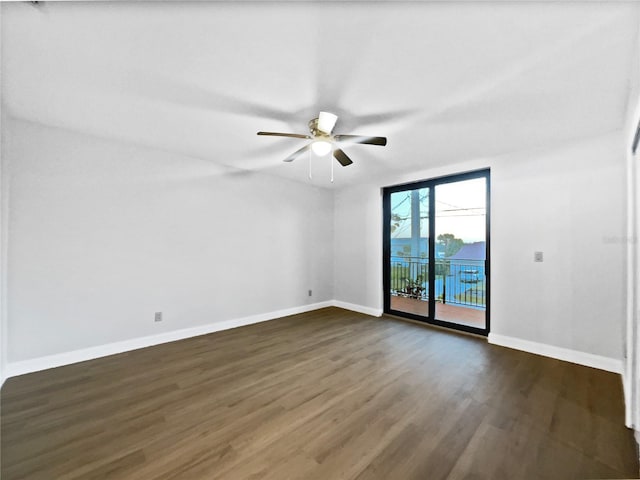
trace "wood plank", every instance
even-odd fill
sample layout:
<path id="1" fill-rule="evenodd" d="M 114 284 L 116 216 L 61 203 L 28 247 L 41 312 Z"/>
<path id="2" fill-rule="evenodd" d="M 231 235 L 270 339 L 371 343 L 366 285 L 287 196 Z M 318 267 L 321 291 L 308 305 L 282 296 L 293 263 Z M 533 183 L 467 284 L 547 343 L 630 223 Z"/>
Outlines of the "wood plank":
<path id="1" fill-rule="evenodd" d="M 8 379 L 1 391 L 2 479 L 78 479 L 82 478 L 153 479 L 197 478 L 218 479 L 356 479 L 637 478 L 638 464 L 633 435 L 625 427 L 621 380 L 617 375 L 487 344 L 483 339 L 384 317 L 379 319 L 335 308 L 330 308 Z"/>

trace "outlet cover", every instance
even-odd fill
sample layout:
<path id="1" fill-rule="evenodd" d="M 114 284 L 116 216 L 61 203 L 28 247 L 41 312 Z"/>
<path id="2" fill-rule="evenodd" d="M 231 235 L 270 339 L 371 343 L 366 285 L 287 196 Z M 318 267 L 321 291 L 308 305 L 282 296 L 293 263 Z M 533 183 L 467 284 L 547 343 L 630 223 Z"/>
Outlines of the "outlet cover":
<path id="1" fill-rule="evenodd" d="M 162 312 L 155 312 L 154 321 L 157 322 L 161 322 L 162 320 Z"/>
<path id="2" fill-rule="evenodd" d="M 538 252 L 534 252 L 534 262 L 543 262 L 543 252 L 537 251 Z"/>

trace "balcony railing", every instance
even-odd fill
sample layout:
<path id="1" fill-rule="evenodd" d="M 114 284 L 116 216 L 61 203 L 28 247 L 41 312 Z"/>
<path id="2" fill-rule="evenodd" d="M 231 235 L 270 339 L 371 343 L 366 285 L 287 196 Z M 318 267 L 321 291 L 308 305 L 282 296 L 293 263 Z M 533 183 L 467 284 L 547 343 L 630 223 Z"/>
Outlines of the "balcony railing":
<path id="1" fill-rule="evenodd" d="M 482 260 L 446 259 L 435 259 L 435 297 L 437 302 L 453 304 L 482 309 L 486 308 L 486 287 L 484 267 L 486 263 Z M 429 259 L 418 257 L 391 256 L 391 295 L 414 298 L 419 300 L 428 301 L 429 285 Z"/>

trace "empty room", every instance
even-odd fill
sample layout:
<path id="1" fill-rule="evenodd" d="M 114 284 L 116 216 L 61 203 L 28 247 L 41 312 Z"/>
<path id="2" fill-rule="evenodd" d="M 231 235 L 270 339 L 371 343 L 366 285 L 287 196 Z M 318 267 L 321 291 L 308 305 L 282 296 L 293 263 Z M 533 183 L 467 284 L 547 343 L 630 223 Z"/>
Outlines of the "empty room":
<path id="1" fill-rule="evenodd" d="M 21 1 L 0 3 L 0 375 L 0 476 L 4 479 L 302 479 L 306 480 L 603 479 L 639 478 L 640 400 L 640 282 L 638 228 L 640 217 L 640 3 L 635 1 L 125 1 Z"/>

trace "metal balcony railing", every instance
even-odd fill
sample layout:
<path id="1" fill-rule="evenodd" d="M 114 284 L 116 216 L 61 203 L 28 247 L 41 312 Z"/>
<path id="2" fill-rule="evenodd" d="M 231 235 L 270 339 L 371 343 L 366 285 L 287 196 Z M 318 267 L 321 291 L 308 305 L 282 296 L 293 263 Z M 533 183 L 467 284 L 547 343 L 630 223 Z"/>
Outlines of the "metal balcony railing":
<path id="1" fill-rule="evenodd" d="M 458 305 L 482 309 L 486 309 L 486 280 L 483 260 L 445 259 L 437 259 L 435 263 L 435 297 L 438 302 Z M 391 256 L 391 295 L 414 298 L 419 300 L 428 301 L 429 285 L 429 264 L 428 259 L 419 257 Z"/>

